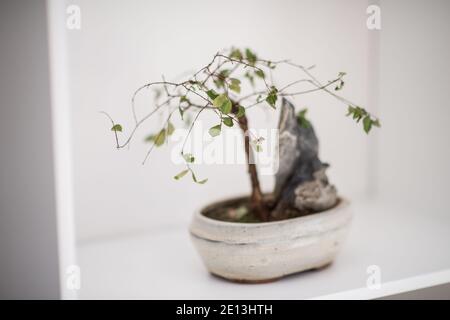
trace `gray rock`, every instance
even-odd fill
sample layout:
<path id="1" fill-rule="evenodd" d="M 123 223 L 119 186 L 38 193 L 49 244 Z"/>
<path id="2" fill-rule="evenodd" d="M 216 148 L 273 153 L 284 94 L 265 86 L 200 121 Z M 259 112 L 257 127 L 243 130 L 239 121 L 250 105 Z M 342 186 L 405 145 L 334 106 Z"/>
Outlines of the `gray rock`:
<path id="1" fill-rule="evenodd" d="M 273 219 L 277 220 L 287 218 L 292 209 L 296 209 L 303 213 L 315 212 L 325 210 L 334 206 L 337 202 L 337 192 L 334 186 L 329 184 L 325 171 L 328 165 L 321 162 L 318 156 L 318 140 L 311 125 L 307 128 L 301 127 L 298 123 L 294 106 L 283 97 L 279 125 L 279 169 L 276 175 L 276 179 L 274 193 L 275 207 L 271 213 Z"/>

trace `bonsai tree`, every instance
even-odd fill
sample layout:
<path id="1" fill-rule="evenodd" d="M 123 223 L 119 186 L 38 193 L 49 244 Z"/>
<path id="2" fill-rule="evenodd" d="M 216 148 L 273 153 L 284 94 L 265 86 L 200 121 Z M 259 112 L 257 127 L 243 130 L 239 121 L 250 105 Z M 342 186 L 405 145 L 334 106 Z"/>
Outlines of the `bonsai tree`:
<path id="1" fill-rule="evenodd" d="M 192 114 L 193 120 L 189 125 L 188 133 L 185 138 L 181 153 L 187 168 L 173 177 L 178 180 L 190 173 L 194 182 L 200 184 L 206 183 L 207 179 L 198 180 L 191 166 L 195 161 L 194 156 L 184 148 L 195 123 L 204 112 L 211 112 L 217 115 L 217 123 L 209 129 L 209 135 L 215 137 L 228 127 L 237 127 L 242 131 L 244 138 L 244 145 L 251 187 L 249 209 L 258 220 L 263 222 L 284 217 L 272 213 L 277 209 L 288 209 L 285 204 L 281 205 L 283 197 L 279 196 L 271 200 L 264 197 L 259 182 L 257 166 L 251 161 L 253 153 L 260 150 L 261 139 L 252 135 L 249 130 L 250 123 L 245 111 L 258 105 L 277 110 L 278 101 L 283 100 L 283 105 L 288 104 L 286 98 L 320 91 L 332 96 L 347 106 L 347 115 L 358 123 L 362 123 L 363 130 L 367 133 L 374 127 L 380 127 L 380 120 L 364 109 L 337 94 L 344 86 L 346 72 L 339 72 L 336 77 L 325 82 L 319 81 L 312 73 L 313 67 L 305 67 L 287 60 L 274 61 L 263 59 L 250 49 L 230 48 L 232 49 L 216 53 L 209 62 L 186 80 L 179 82 L 171 82 L 164 79 L 142 85 L 132 94 L 131 105 L 134 124 L 124 141 L 120 135 L 123 131 L 122 125 L 116 122 L 106 113 L 111 122 L 117 148 L 121 149 L 129 145 L 138 129 L 149 119 L 164 108 L 168 109 L 168 116 L 157 130 L 145 139 L 152 144 L 144 159 L 144 163 L 154 148 L 162 146 L 175 129 L 172 118 L 177 115 L 185 120 L 188 114 Z M 143 90 L 155 88 L 155 107 L 146 115 L 138 119 L 135 107 L 135 99 Z M 280 65 L 286 65 L 302 75 L 297 80 L 280 87 L 271 81 L 271 76 Z M 316 139 L 304 109 L 295 114 L 298 127 L 307 130 L 302 133 Z M 295 86 L 302 83 L 309 85 L 309 90 L 295 90 Z M 252 89 L 248 92 L 242 91 L 244 81 L 248 81 Z M 325 181 L 322 176 L 320 181 Z"/>

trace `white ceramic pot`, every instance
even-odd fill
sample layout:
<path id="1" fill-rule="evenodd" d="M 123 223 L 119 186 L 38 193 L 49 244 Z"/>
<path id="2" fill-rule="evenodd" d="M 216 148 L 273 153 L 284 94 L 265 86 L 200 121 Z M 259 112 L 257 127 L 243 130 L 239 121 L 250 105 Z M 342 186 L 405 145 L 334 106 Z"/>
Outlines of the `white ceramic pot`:
<path id="1" fill-rule="evenodd" d="M 279 221 L 263 223 L 239 223 L 220 221 L 206 217 L 202 213 L 215 207 L 226 206 L 230 203 L 238 201 L 240 199 L 232 199 L 227 201 L 218 202 L 195 213 L 190 228 L 191 237 L 194 244 L 208 270 L 213 274 L 233 281 L 244 282 L 265 282 L 275 280 L 287 275 L 307 270 L 321 268 L 331 263 L 342 244 L 348 232 L 352 216 L 348 200 L 340 200 L 339 204 L 330 210 L 302 217 Z"/>

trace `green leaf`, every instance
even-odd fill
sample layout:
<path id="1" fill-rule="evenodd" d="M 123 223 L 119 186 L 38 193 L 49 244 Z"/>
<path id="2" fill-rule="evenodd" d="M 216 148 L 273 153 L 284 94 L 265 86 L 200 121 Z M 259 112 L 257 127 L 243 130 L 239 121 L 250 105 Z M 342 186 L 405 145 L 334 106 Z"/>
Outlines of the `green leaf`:
<path id="1" fill-rule="evenodd" d="M 174 179 L 178 180 L 185 176 L 189 171 L 188 169 L 182 171 L 181 172 L 174 176 Z"/>
<path id="2" fill-rule="evenodd" d="M 298 111 L 297 117 L 298 123 L 301 127 L 306 128 L 312 127 L 310 122 L 306 117 L 307 109 L 304 109 L 299 112 Z"/>
<path id="3" fill-rule="evenodd" d="M 236 117 L 239 118 L 240 118 L 245 115 L 245 111 L 246 111 L 244 107 L 240 105 L 238 107 L 238 112 L 237 110 Z"/>
<path id="4" fill-rule="evenodd" d="M 171 122 L 168 122 L 167 129 L 167 134 L 168 136 L 172 135 L 175 129 L 175 128 Z"/>
<path id="5" fill-rule="evenodd" d="M 188 98 L 184 95 L 185 96 L 181 96 L 180 99 L 180 103 L 187 102 L 189 105 L 190 102 Z"/>
<path id="6" fill-rule="evenodd" d="M 230 100 L 228 98 L 227 101 L 219 108 L 223 114 L 229 114 L 231 112 L 232 108 L 232 104 Z"/>
<path id="7" fill-rule="evenodd" d="M 144 140 L 146 142 L 153 142 L 155 138 L 155 135 L 151 134 L 147 136 Z"/>
<path id="8" fill-rule="evenodd" d="M 189 163 L 193 163 L 195 161 L 195 157 L 190 153 L 186 154 L 183 154 L 183 157 L 185 161 Z"/>
<path id="9" fill-rule="evenodd" d="M 192 178 L 194 182 L 200 184 L 204 184 L 206 183 L 208 179 L 204 179 L 199 181 L 199 179 L 198 181 L 193 171 L 192 173 Z"/>
<path id="10" fill-rule="evenodd" d="M 251 144 L 255 150 L 255 151 L 259 153 L 260 152 L 263 150 L 262 146 L 262 142 L 265 140 L 262 136 L 251 141 Z"/>
<path id="11" fill-rule="evenodd" d="M 244 74 L 244 78 L 245 76 L 249 81 L 252 86 L 256 85 L 255 84 L 254 80 L 254 76 L 249 72 L 247 72 Z"/>
<path id="12" fill-rule="evenodd" d="M 250 65 L 254 65 L 256 63 L 257 59 L 257 58 L 256 54 L 252 52 L 248 47 L 245 52 L 246 58 L 247 60 Z"/>
<path id="13" fill-rule="evenodd" d="M 217 107 L 223 114 L 228 114 L 231 112 L 232 108 L 232 104 L 226 94 L 222 94 L 218 96 L 213 100 L 213 105 Z"/>
<path id="14" fill-rule="evenodd" d="M 372 127 L 372 120 L 369 115 L 368 115 L 364 117 L 363 122 L 363 128 L 366 133 L 367 134 L 368 134 Z"/>
<path id="15" fill-rule="evenodd" d="M 230 58 L 238 60 L 242 60 L 243 58 L 242 52 L 238 49 L 234 49 L 236 48 L 232 49 L 231 53 L 230 54 Z"/>
<path id="16" fill-rule="evenodd" d="M 271 61 L 267 61 L 267 66 L 272 69 L 275 69 L 276 68 L 276 64 L 275 64 Z"/>
<path id="17" fill-rule="evenodd" d="M 221 79 L 217 79 L 213 81 L 216 87 L 218 88 L 222 88 L 224 87 L 224 83 L 226 83 Z"/>
<path id="18" fill-rule="evenodd" d="M 233 126 L 233 119 L 230 117 L 225 117 L 224 119 L 223 117 L 223 122 L 226 126 L 231 127 Z"/>
<path id="19" fill-rule="evenodd" d="M 370 114 L 363 108 L 357 106 L 353 107 L 354 106 L 348 106 L 348 111 L 347 116 L 352 116 L 353 119 L 357 122 L 359 122 L 362 118 L 363 120 L 363 127 L 364 131 L 368 134 L 372 128 L 373 126 L 380 127 L 381 125 L 379 121 L 379 119 L 376 119 L 372 118 Z"/>
<path id="20" fill-rule="evenodd" d="M 214 126 L 209 129 L 209 133 L 212 137 L 216 137 L 216 136 L 220 135 L 221 131 L 221 126 L 220 124 L 215 126 Z"/>
<path id="21" fill-rule="evenodd" d="M 255 75 L 256 75 L 261 78 L 264 79 L 265 77 L 265 72 L 264 74 L 263 70 L 259 69 L 255 71 Z"/>
<path id="22" fill-rule="evenodd" d="M 275 87 L 272 86 L 271 90 L 265 100 L 266 100 L 271 107 L 275 109 L 275 105 L 278 97 L 277 95 L 278 91 Z"/>
<path id="23" fill-rule="evenodd" d="M 336 91 L 338 91 L 342 89 L 344 85 L 344 81 L 343 80 L 339 80 L 341 81 L 336 85 L 335 90 Z"/>
<path id="24" fill-rule="evenodd" d="M 115 124 L 111 129 L 111 131 L 120 132 L 122 132 L 122 126 L 119 124 Z"/>
<path id="25" fill-rule="evenodd" d="M 184 119 L 183 120 L 184 115 L 184 110 L 180 105 L 178 109 L 179 110 L 180 116 L 183 121 Z"/>
<path id="26" fill-rule="evenodd" d="M 225 94 L 219 94 L 213 101 L 213 105 L 218 108 L 219 108 L 225 103 L 228 98 Z"/>
<path id="27" fill-rule="evenodd" d="M 231 83 L 229 87 L 229 89 L 237 93 L 240 93 L 241 91 L 240 82 L 241 84 L 240 80 L 236 79 L 232 78 L 234 79 L 231 79 Z"/>
<path id="28" fill-rule="evenodd" d="M 267 96 L 266 100 L 269 104 L 271 107 L 275 109 L 275 105 L 277 100 L 277 95 L 276 95 L 271 94 Z"/>
<path id="29" fill-rule="evenodd" d="M 355 110 L 355 108 L 349 105 L 348 108 L 348 112 L 346 116 L 349 116 L 353 114 Z"/>
<path id="30" fill-rule="evenodd" d="M 145 140 L 147 142 L 153 142 L 156 146 L 160 146 L 163 145 L 166 139 L 166 131 L 167 130 L 163 129 L 161 131 L 156 134 L 152 134 L 146 137 Z"/>
<path id="31" fill-rule="evenodd" d="M 206 92 L 208 96 L 211 100 L 214 100 L 219 94 L 212 89 L 211 89 Z"/>
<path id="32" fill-rule="evenodd" d="M 167 130 L 163 129 L 154 137 L 154 141 L 153 141 L 156 146 L 160 146 L 164 144 L 166 137 L 166 131 Z"/>
<path id="33" fill-rule="evenodd" d="M 226 78 L 230 75 L 231 71 L 232 70 L 226 69 L 224 69 L 219 72 L 220 77 L 225 78 Z"/>

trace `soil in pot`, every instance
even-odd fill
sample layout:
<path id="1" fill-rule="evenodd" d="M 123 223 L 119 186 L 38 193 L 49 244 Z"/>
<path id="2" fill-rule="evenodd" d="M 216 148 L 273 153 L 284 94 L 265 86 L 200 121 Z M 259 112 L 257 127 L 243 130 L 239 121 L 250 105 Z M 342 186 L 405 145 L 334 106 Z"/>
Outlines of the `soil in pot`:
<path id="1" fill-rule="evenodd" d="M 238 199 L 231 200 L 219 206 L 212 206 L 204 209 L 201 213 L 205 216 L 212 219 L 221 221 L 243 223 L 261 223 L 262 221 L 251 211 L 250 206 L 249 198 L 240 198 Z M 321 212 L 323 211 L 310 211 L 306 210 L 302 211 L 292 208 L 287 210 L 287 219 L 297 218 Z M 273 201 L 272 196 L 266 195 L 266 202 L 270 207 L 273 206 Z M 335 205 L 331 209 L 335 207 L 339 204 L 340 200 L 339 199 Z"/>

